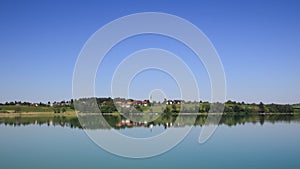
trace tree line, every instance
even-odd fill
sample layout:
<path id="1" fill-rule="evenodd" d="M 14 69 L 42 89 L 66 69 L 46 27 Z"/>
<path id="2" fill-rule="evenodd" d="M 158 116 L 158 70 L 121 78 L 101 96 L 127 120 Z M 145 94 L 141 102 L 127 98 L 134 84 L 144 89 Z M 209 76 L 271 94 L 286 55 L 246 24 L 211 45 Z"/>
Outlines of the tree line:
<path id="1" fill-rule="evenodd" d="M 77 110 L 83 112 L 90 112 L 99 111 L 99 110 L 103 113 L 114 113 L 120 110 L 124 112 L 149 112 L 153 113 L 157 112 L 170 113 L 175 113 L 175 114 L 180 112 L 185 113 L 206 113 L 210 112 L 213 104 L 219 104 L 224 106 L 218 106 L 224 108 L 219 110 L 227 114 L 238 114 L 242 115 L 253 114 L 263 114 L 280 113 L 287 114 L 296 113 L 300 113 L 300 104 L 296 105 L 284 104 L 265 104 L 261 102 L 257 104 L 258 103 L 252 103 L 238 102 L 229 100 L 223 104 L 219 103 L 199 102 L 187 102 L 179 104 L 167 105 L 163 103 L 152 103 L 146 106 L 135 105 L 129 108 L 117 108 L 115 102 L 131 102 L 135 100 L 130 99 L 118 98 L 114 99 L 109 97 L 107 98 L 83 98 L 67 101 L 57 102 L 53 102 L 56 104 L 52 104 L 49 102 L 47 104 L 41 102 L 34 104 L 37 108 L 34 109 L 40 110 L 38 107 L 48 107 L 55 113 L 63 113 L 69 110 Z M 16 102 L 12 102 L 0 103 L 0 110 L 3 111 L 11 106 L 16 106 L 16 112 L 21 112 L 23 109 L 27 111 L 26 106 L 33 106 L 33 104 L 34 103 L 26 102 L 14 101 Z M 155 105 L 165 105 L 161 110 L 155 110 Z M 76 107 L 74 107 L 74 102 L 76 102 Z M 41 109 L 41 110 L 46 111 L 46 109 Z"/>

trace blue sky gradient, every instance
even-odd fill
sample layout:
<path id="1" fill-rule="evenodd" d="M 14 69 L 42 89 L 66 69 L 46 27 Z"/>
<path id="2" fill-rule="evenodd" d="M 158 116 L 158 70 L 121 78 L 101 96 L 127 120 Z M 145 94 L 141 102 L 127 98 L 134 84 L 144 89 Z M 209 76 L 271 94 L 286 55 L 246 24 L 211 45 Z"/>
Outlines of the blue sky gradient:
<path id="1" fill-rule="evenodd" d="M 219 54 L 225 70 L 227 81 L 227 99 L 249 102 L 300 103 L 300 66 L 300 32 L 300 3 L 296 1 L 193 1 L 140 1 L 136 0 L 126 1 L 21 1 L 0 0 L 0 7 L 0 102 L 20 100 L 37 102 L 42 101 L 69 100 L 72 96 L 72 76 L 78 54 L 88 38 L 101 27 L 113 20 L 126 15 L 141 12 L 164 12 L 179 16 L 191 22 L 200 28 L 208 37 L 214 45 Z M 98 70 L 96 81 L 96 95 L 101 96 L 109 96 L 109 82 L 114 68 L 121 59 L 135 50 L 147 47 L 159 47 L 175 53 L 185 60 L 192 70 L 196 74 L 203 100 L 209 100 L 209 80 L 202 64 L 187 58 L 189 52 L 174 41 L 154 36 L 150 37 L 145 36 L 129 39 L 115 48 L 120 50 L 111 51 Z M 141 86 L 141 82 L 145 81 L 144 77 L 149 77 L 148 81 L 155 80 L 147 71 L 143 77 L 141 73 L 133 82 L 132 86 Z M 144 97 L 143 92 L 132 94 L 138 98 Z M 145 87 L 153 85 L 150 81 Z M 178 96 L 170 94 L 170 98 Z M 160 78 L 165 78 L 162 74 Z"/>

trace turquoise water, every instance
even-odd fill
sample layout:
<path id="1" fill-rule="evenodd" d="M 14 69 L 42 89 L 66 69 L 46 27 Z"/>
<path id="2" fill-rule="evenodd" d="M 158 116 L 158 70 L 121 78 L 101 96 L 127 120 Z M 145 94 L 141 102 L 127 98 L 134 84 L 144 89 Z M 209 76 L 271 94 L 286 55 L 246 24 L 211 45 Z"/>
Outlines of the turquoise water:
<path id="1" fill-rule="evenodd" d="M 38 125 L 16 126 L 0 125 L 0 169 L 28 168 L 35 168 L 39 169 L 44 168 L 68 168 L 72 169 L 81 168 L 147 168 L 200 168 L 209 169 L 222 168 L 235 169 L 246 168 L 300 169 L 300 123 L 292 122 L 281 122 L 273 123 L 267 122 L 262 125 L 258 123 L 247 123 L 243 125 L 238 125 L 230 127 L 226 125 L 221 125 L 213 136 L 205 144 L 198 144 L 198 138 L 201 128 L 200 126 L 194 127 L 188 136 L 179 144 L 171 150 L 161 155 L 155 157 L 144 159 L 132 159 L 116 156 L 105 151 L 100 148 L 90 140 L 82 129 L 58 126 Z M 120 130 L 123 133 L 145 133 L 145 135 L 152 135 L 147 133 L 165 130 L 160 126 L 156 126 L 151 130 L 148 128 L 128 128 Z"/>

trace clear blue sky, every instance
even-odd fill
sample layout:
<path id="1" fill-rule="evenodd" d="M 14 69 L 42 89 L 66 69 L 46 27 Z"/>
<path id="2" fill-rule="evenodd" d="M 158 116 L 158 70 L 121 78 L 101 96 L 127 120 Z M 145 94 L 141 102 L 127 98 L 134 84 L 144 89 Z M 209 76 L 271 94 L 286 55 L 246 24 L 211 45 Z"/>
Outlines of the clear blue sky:
<path id="1" fill-rule="evenodd" d="M 163 12 L 173 14 L 188 20 L 200 28 L 212 42 L 219 54 L 225 70 L 227 81 L 227 99 L 250 102 L 300 103 L 300 95 L 300 5 L 299 1 L 224 1 L 142 1 L 138 0 L 112 1 L 29 1 L 0 0 L 0 102 L 11 101 L 50 101 L 68 99 L 72 98 L 72 76 L 77 57 L 86 40 L 98 29 L 113 20 L 126 15 L 141 12 Z M 138 49 L 146 47 L 160 47 L 180 55 L 189 65 L 197 77 L 200 88 L 201 97 L 205 100 L 209 98 L 209 82 L 204 68 L 183 57 L 189 52 L 175 42 L 155 36 L 135 37 L 127 40 L 115 47 L 116 51 L 111 51 L 100 67 L 96 80 L 96 95 L 109 96 L 110 90 L 108 83 L 115 66 L 121 59 L 115 56 L 127 55 Z M 153 75 L 158 72 L 145 72 L 136 77 L 132 83 L 132 89 L 144 83 L 145 91 L 135 90 L 132 95 L 138 98 L 144 96 L 142 93 L 154 86 L 153 77 L 164 80 L 173 85 L 172 79 L 163 74 Z M 169 96 L 177 97 L 175 92 Z M 167 87 L 160 83 L 162 88 Z"/>

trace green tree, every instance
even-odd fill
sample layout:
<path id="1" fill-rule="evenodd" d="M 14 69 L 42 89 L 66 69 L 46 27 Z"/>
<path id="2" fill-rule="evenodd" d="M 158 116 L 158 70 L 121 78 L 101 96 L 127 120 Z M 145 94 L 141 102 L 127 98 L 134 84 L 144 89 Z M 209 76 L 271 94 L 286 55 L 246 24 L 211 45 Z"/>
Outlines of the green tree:
<path id="1" fill-rule="evenodd" d="M 261 101 L 258 106 L 259 108 L 260 113 L 261 112 L 265 112 L 265 107 L 263 103 Z"/>
<path id="2" fill-rule="evenodd" d="M 234 105 L 233 110 L 234 112 L 239 113 L 240 111 L 240 106 L 238 105 Z"/>
<path id="3" fill-rule="evenodd" d="M 209 112 L 210 106 L 209 104 L 203 104 L 203 111 L 207 113 Z"/>
<path id="4" fill-rule="evenodd" d="M 65 113 L 66 112 L 66 108 L 64 106 L 62 109 L 62 113 Z"/>
<path id="5" fill-rule="evenodd" d="M 177 112 L 177 109 L 175 104 L 173 104 L 172 107 L 172 112 Z"/>
<path id="6" fill-rule="evenodd" d="M 60 108 L 57 107 L 53 109 L 54 111 L 54 113 L 60 113 Z"/>

